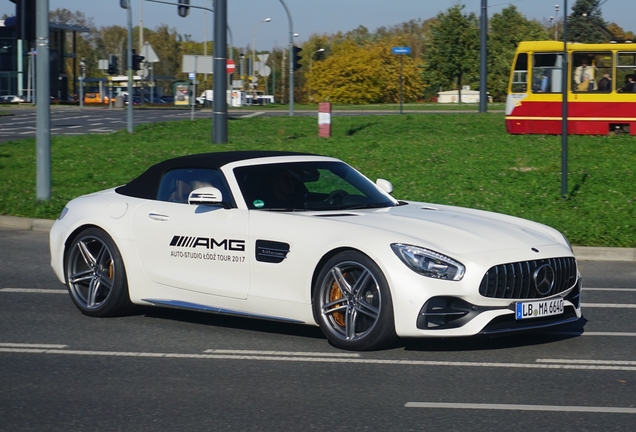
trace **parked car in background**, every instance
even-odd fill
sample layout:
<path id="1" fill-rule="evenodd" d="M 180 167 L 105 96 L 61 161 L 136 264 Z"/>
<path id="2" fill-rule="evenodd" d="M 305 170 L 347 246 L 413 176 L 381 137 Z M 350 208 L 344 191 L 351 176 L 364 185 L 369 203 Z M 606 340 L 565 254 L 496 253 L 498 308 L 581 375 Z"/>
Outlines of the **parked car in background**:
<path id="1" fill-rule="evenodd" d="M 26 102 L 24 98 L 20 96 L 14 95 L 2 95 L 4 96 L 0 96 L 0 103 L 22 103 Z"/>
<path id="2" fill-rule="evenodd" d="M 161 96 L 161 98 L 160 98 L 164 103 L 168 103 L 172 104 L 176 101 L 175 100 L 174 96 Z"/>
<path id="3" fill-rule="evenodd" d="M 103 96 L 103 101 L 102 99 L 102 95 L 99 93 L 89 92 L 84 95 L 84 104 L 108 104 L 109 100 L 108 96 Z"/>

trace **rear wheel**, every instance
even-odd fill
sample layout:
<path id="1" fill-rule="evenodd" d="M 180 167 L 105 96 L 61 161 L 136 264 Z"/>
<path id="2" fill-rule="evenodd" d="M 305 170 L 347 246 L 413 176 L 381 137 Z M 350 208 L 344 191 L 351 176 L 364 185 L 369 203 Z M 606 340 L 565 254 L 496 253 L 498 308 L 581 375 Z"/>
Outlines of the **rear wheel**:
<path id="1" fill-rule="evenodd" d="M 392 301 L 388 285 L 379 267 L 367 256 L 355 251 L 348 251 L 339 254 L 330 259 L 319 273 L 313 295 L 313 305 L 314 315 L 323 332 L 331 343 L 340 348 L 350 350 L 370 350 L 384 348 L 396 339 Z"/>
<path id="2" fill-rule="evenodd" d="M 132 305 L 129 299 L 127 281 L 124 264 L 118 249 L 114 242 L 108 234 L 98 228 L 90 228 L 81 232 L 69 245 L 65 259 L 65 277 L 72 300 L 81 312 L 89 316 L 99 317 L 123 315 L 129 311 Z"/>

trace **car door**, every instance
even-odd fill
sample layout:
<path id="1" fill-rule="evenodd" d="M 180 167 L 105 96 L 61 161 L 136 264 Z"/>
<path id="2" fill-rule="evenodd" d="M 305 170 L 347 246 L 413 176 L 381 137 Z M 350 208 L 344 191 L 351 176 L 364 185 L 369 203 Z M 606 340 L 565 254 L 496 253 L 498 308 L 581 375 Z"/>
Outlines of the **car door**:
<path id="1" fill-rule="evenodd" d="M 249 285 L 249 266 L 247 238 L 248 211 L 244 209 L 224 208 L 220 205 L 190 205 L 178 197 L 176 202 L 157 200 L 148 201 L 135 209 L 132 216 L 132 227 L 134 242 L 144 271 L 154 282 L 173 287 L 214 295 L 242 299 L 246 298 Z M 175 197 L 177 192 L 188 192 L 185 188 L 168 175 L 164 176 L 170 180 L 170 188 L 160 188 L 159 197 Z M 191 186 L 202 182 L 201 176 L 193 180 L 191 169 L 179 181 L 188 181 Z M 214 183 L 216 177 L 207 177 L 203 180 L 206 184 Z M 224 185 L 212 184 L 216 187 Z"/>

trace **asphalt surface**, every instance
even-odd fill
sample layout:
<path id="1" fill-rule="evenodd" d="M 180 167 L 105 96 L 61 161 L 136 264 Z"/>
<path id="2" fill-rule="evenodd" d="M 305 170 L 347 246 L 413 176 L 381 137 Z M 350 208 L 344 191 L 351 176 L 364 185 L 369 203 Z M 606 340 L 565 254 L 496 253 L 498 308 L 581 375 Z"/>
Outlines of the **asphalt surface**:
<path id="1" fill-rule="evenodd" d="M 362 353 L 345 352 L 331 347 L 317 328 L 164 309 L 139 309 L 135 314 L 121 318 L 97 319 L 83 316 L 72 303 L 64 287 L 49 268 L 48 231 L 0 228 L 0 420 L 0 430 L 94 430 L 222 430 L 436 430 L 453 431 L 480 430 L 632 431 L 636 411 L 636 262 L 578 261 L 584 282 L 583 303 L 584 318 L 575 324 L 546 333 L 533 333 L 501 338 L 424 339 L 402 340 L 387 350 Z"/>

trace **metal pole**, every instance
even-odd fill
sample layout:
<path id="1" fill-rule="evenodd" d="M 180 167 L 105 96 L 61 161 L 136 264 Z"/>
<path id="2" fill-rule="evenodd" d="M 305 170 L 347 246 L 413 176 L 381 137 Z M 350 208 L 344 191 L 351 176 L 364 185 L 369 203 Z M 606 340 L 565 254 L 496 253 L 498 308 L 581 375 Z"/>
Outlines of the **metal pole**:
<path id="1" fill-rule="evenodd" d="M 50 120 L 50 91 L 49 70 L 50 66 L 49 43 L 49 0 L 36 0 L 36 19 L 37 83 L 36 116 L 37 120 L 36 139 L 36 200 L 41 201 L 48 201 L 51 197 Z"/>
<path id="2" fill-rule="evenodd" d="M 480 98 L 479 113 L 487 113 L 487 104 L 488 100 L 487 91 L 487 77 L 488 73 L 487 56 L 487 32 L 488 28 L 487 5 L 487 0 L 481 0 L 481 12 L 480 35 Z"/>
<path id="3" fill-rule="evenodd" d="M 563 42 L 564 42 L 563 49 L 562 76 L 562 167 L 561 194 L 565 199 L 568 190 L 567 181 L 568 169 L 567 165 L 568 153 L 568 91 L 567 87 L 568 81 L 568 62 L 567 39 L 567 0 L 564 0 Z"/>
<path id="4" fill-rule="evenodd" d="M 194 67 L 192 85 L 192 96 L 189 100 L 191 108 L 191 121 L 195 120 L 194 119 L 194 109 L 196 102 L 196 83 L 197 71 L 198 55 L 194 55 Z"/>
<path id="5" fill-rule="evenodd" d="M 132 64 L 132 11 L 131 0 L 128 0 L 127 9 L 127 64 L 128 86 L 128 96 L 127 119 L 127 127 L 128 133 L 133 133 L 133 92 L 134 86 Z"/>
<path id="6" fill-rule="evenodd" d="M 291 14 L 284 0 L 280 0 L 287 14 L 289 23 L 289 116 L 294 116 L 294 81 L 293 58 L 293 40 L 294 36 L 293 29 L 293 23 Z"/>
<path id="7" fill-rule="evenodd" d="M 404 55 L 399 56 L 401 60 L 400 77 L 400 114 L 403 114 L 403 61 Z"/>
<path id="8" fill-rule="evenodd" d="M 228 125 L 227 106 L 227 56 L 226 52 L 227 48 L 227 0 L 215 0 L 214 13 L 214 38 L 213 79 L 214 83 L 213 92 L 213 121 L 212 142 L 216 144 L 222 144 L 227 143 L 227 138 L 228 134 L 227 129 Z"/>

